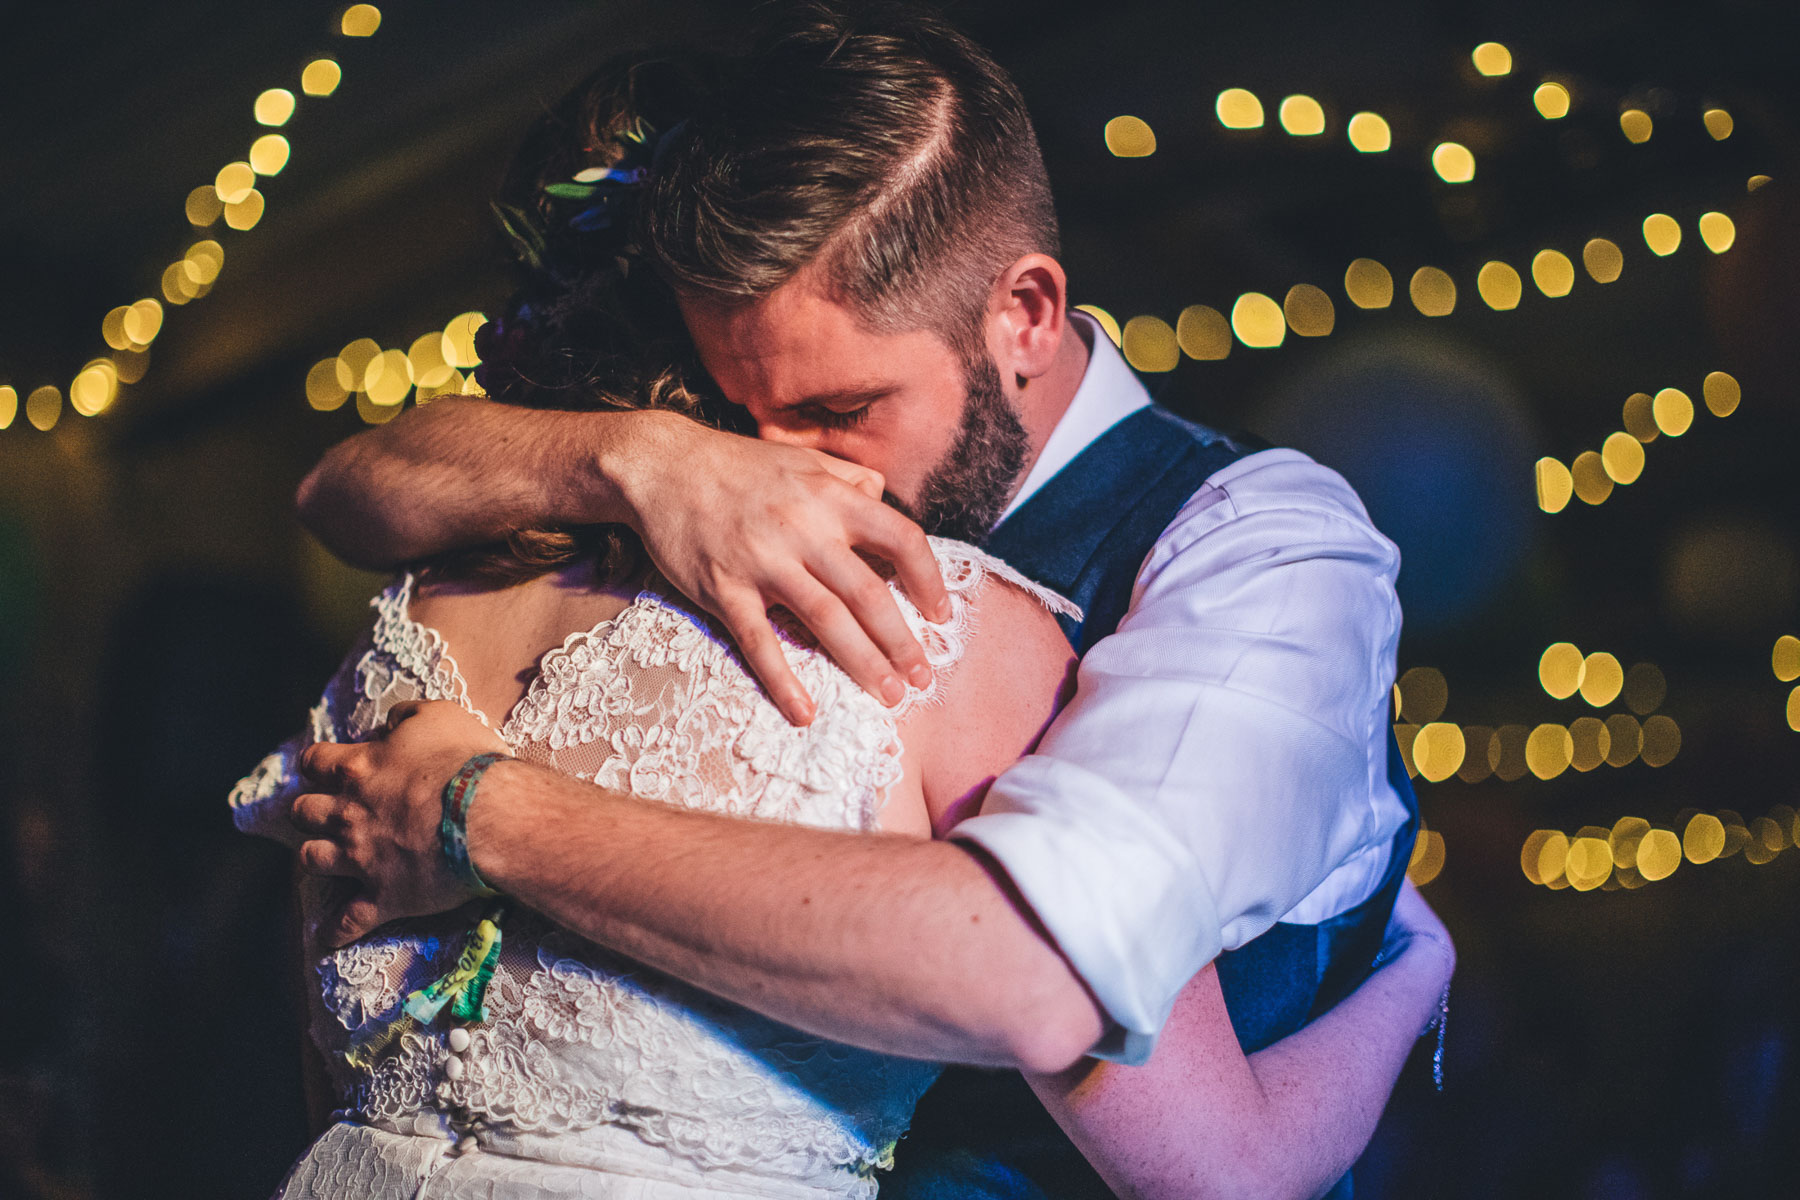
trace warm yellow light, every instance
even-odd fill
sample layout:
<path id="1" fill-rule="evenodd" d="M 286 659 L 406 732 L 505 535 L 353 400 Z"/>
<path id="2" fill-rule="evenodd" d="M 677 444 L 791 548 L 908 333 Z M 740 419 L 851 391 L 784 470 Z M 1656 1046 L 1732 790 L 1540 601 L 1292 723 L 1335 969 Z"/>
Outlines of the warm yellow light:
<path id="1" fill-rule="evenodd" d="M 27 421 L 39 431 L 47 432 L 57 424 L 62 413 L 63 399 L 61 391 L 53 386 L 42 386 L 32 391 L 26 399 L 25 410 Z"/>
<path id="2" fill-rule="evenodd" d="M 1662 767 L 1677 756 L 1682 741 L 1679 728 L 1675 721 L 1666 715 L 1658 714 L 1645 720 L 1643 724 L 1644 741 L 1641 756 L 1645 763 L 1653 767 Z"/>
<path id="3" fill-rule="evenodd" d="M 110 348 L 117 350 L 126 350 L 133 344 L 125 328 L 125 318 L 130 310 L 129 306 L 118 306 L 107 313 L 102 324 L 102 337 Z"/>
<path id="4" fill-rule="evenodd" d="M 384 406 L 394 406 L 402 403 L 411 389 L 413 380 L 410 361 L 406 353 L 397 349 L 388 349 L 370 361 L 363 374 L 363 390 L 373 404 Z"/>
<path id="5" fill-rule="evenodd" d="M 1345 277 L 1345 290 L 1352 303 L 1363 309 L 1380 309 L 1388 307 L 1392 302 L 1394 290 L 1393 279 L 1387 268 L 1377 261 L 1366 258 L 1358 258 L 1348 266 Z"/>
<path id="6" fill-rule="evenodd" d="M 1476 725 L 1463 726 L 1466 749 L 1463 764 L 1457 774 L 1462 781 L 1472 785 L 1484 781 L 1494 770 L 1493 748 L 1496 731 L 1491 727 Z"/>
<path id="7" fill-rule="evenodd" d="M 1567 837 L 1557 830 L 1539 829 L 1528 836 L 1521 849 L 1520 860 L 1522 871 L 1531 883 L 1542 886 L 1551 878 L 1562 875 L 1567 846 Z M 1561 844 L 1559 848 L 1552 848 L 1559 839 Z M 1547 867 L 1551 869 L 1547 878 L 1545 871 Z"/>
<path id="8" fill-rule="evenodd" d="M 1231 315 L 1231 323 L 1234 331 L 1241 342 L 1250 348 L 1271 348 L 1280 346 L 1285 338 L 1287 324 L 1281 307 L 1271 298 L 1261 293 L 1251 292 L 1240 296 L 1235 303 Z"/>
<path id="9" fill-rule="evenodd" d="M 1547 694 L 1556 699 L 1566 699 L 1574 695 L 1580 686 L 1585 665 L 1585 658 L 1574 644 L 1560 641 L 1547 647 L 1540 659 L 1539 670 L 1540 682 Z"/>
<path id="10" fill-rule="evenodd" d="M 278 127 L 284 125 L 294 114 L 296 107 L 296 99 L 292 92 L 284 88 L 271 88 L 258 95 L 254 105 L 254 115 L 257 122 L 265 126 Z"/>
<path id="11" fill-rule="evenodd" d="M 263 195 L 253 187 L 240 201 L 226 204 L 225 217 L 226 225 L 235 230 L 244 231 L 253 228 L 263 216 L 265 204 Z"/>
<path id="12" fill-rule="evenodd" d="M 132 345 L 145 346 L 151 343 L 160 331 L 163 321 L 163 308 L 155 299 L 143 299 L 129 306 L 122 319 L 122 329 Z"/>
<path id="13" fill-rule="evenodd" d="M 1639 842 L 1636 853 L 1636 864 L 1638 872 L 1647 880 L 1653 882 L 1666 878 L 1674 873 L 1682 860 L 1682 844 L 1674 832 L 1666 829 L 1651 829 Z"/>
<path id="14" fill-rule="evenodd" d="M 1442 836 L 1437 830 L 1421 829 L 1409 862 L 1407 873 L 1409 880 L 1416 886 L 1425 886 L 1440 874 L 1445 862 L 1445 844 Z"/>
<path id="15" fill-rule="evenodd" d="M 1513 60 L 1511 52 L 1505 45 L 1495 42 L 1484 42 L 1473 49 L 1471 57 L 1475 69 L 1484 77 L 1498 77 L 1507 75 L 1513 70 Z"/>
<path id="16" fill-rule="evenodd" d="M 1497 777 L 1507 782 L 1517 781 L 1529 771 L 1525 753 L 1530 732 L 1524 725 L 1503 725 L 1496 730 L 1489 750 L 1491 762 Z"/>
<path id="17" fill-rule="evenodd" d="M 1122 342 L 1122 332 L 1117 321 L 1107 310 L 1093 305 L 1084 304 L 1075 306 L 1077 310 L 1086 313 L 1094 318 L 1108 338 L 1117 346 Z"/>
<path id="18" fill-rule="evenodd" d="M 1441 782 L 1451 777 L 1462 767 L 1467 749 L 1463 732 L 1455 723 L 1435 722 L 1423 726 L 1415 739 L 1413 749 L 1414 759 L 1421 776 L 1430 782 Z"/>
<path id="19" fill-rule="evenodd" d="M 412 343 L 407 352 L 414 382 L 421 391 L 440 385 L 457 372 L 443 359 L 443 339 L 441 333 L 431 333 L 419 337 Z"/>
<path id="20" fill-rule="evenodd" d="M 440 396 L 462 394 L 465 387 L 464 377 L 453 368 L 445 368 L 446 373 L 434 384 L 421 384 L 415 389 L 414 403 L 421 406 Z"/>
<path id="21" fill-rule="evenodd" d="M 333 411 L 341 407 L 351 393 L 341 385 L 338 372 L 339 360 L 335 357 L 321 360 L 308 371 L 305 388 L 309 406 L 316 411 Z"/>
<path id="22" fill-rule="evenodd" d="M 1651 138 L 1653 131 L 1653 120 L 1649 114 L 1639 109 L 1631 108 L 1623 111 L 1619 119 L 1621 130 L 1626 138 L 1634 144 L 1643 144 Z"/>
<path id="23" fill-rule="evenodd" d="M 365 424 L 374 425 L 384 424 L 396 417 L 404 408 L 400 405 L 378 405 L 365 393 L 356 393 L 355 406 L 356 411 Z"/>
<path id="24" fill-rule="evenodd" d="M 1435 267 L 1425 266 L 1416 271 L 1410 280 L 1409 291 L 1413 303 L 1421 314 L 1430 317 L 1445 317 L 1454 311 L 1456 300 L 1456 290 L 1454 282 L 1447 273 Z"/>
<path id="25" fill-rule="evenodd" d="M 1413 667 L 1403 674 L 1396 685 L 1401 699 L 1401 715 L 1407 722 L 1422 725 L 1437 721 L 1446 710 L 1448 699 L 1448 684 L 1440 670 L 1430 667 Z"/>
<path id="26" fill-rule="evenodd" d="M 219 199 L 228 209 L 232 204 L 240 202 L 255 188 L 256 172 L 249 162 L 232 162 L 221 169 L 216 177 L 214 185 Z"/>
<path id="27" fill-rule="evenodd" d="M 1637 720 L 1630 715 L 1621 713 L 1610 716 L 1605 721 L 1609 744 L 1606 760 L 1613 767 L 1625 767 L 1635 760 L 1642 747 L 1642 730 Z"/>
<path id="28" fill-rule="evenodd" d="M 1778 680 L 1785 683 L 1800 679 L 1800 639 L 1792 635 L 1782 635 L 1774 644 L 1771 658 L 1773 673 Z"/>
<path id="29" fill-rule="evenodd" d="M 1221 124 L 1230 129 L 1249 129 L 1260 128 L 1264 123 L 1264 114 L 1261 102 L 1252 92 L 1241 88 L 1231 88 L 1220 92 L 1215 105 L 1216 114 Z"/>
<path id="30" fill-rule="evenodd" d="M 1392 142 L 1391 130 L 1387 121 L 1377 114 L 1370 112 L 1359 112 L 1351 117 L 1347 127 L 1348 137 L 1354 149 L 1363 153 L 1380 153 L 1390 149 Z"/>
<path id="31" fill-rule="evenodd" d="M 1771 177 L 1765 174 L 1758 174 L 1750 176 L 1746 183 L 1746 193 L 1754 193 L 1772 181 Z"/>
<path id="32" fill-rule="evenodd" d="M 367 385 L 366 376 L 371 365 L 381 353 L 380 345 L 371 338 L 359 338 L 348 344 L 339 352 L 337 359 L 343 369 L 339 376 L 339 383 L 346 391 L 355 392 L 365 391 Z"/>
<path id="33" fill-rule="evenodd" d="M 1626 485 L 1632 484 L 1640 477 L 1645 465 L 1645 454 L 1642 442 L 1625 432 L 1616 432 L 1608 436 L 1602 447 L 1601 454 L 1604 468 L 1609 477 L 1619 484 Z"/>
<path id="34" fill-rule="evenodd" d="M 1790 729 L 1800 732 L 1800 687 L 1796 687 L 1789 695 L 1786 708 L 1786 715 Z"/>
<path id="35" fill-rule="evenodd" d="M 1596 451 L 1585 451 L 1577 457 L 1571 465 L 1571 475 L 1576 496 L 1588 505 L 1597 505 L 1605 501 L 1611 494 L 1614 488 L 1614 482 L 1606 472 L 1602 458 Z"/>
<path id="36" fill-rule="evenodd" d="M 1642 227 L 1646 244 L 1653 253 L 1659 256 L 1668 256 L 1677 250 L 1681 241 L 1681 230 L 1675 219 L 1665 214 L 1657 213 L 1646 218 Z"/>
<path id="37" fill-rule="evenodd" d="M 1535 469 L 1537 496 L 1540 507 L 1545 513 L 1558 513 L 1566 507 L 1573 494 L 1573 483 L 1571 473 L 1558 459 L 1546 456 L 1537 461 Z"/>
<path id="38" fill-rule="evenodd" d="M 1741 387 L 1734 377 L 1724 371 L 1714 371 L 1707 375 L 1703 383 L 1703 397 L 1708 410 L 1717 417 L 1726 417 L 1735 412 L 1741 402 Z"/>
<path id="39" fill-rule="evenodd" d="M 1459 184 L 1470 182 L 1475 176 L 1475 162 L 1473 154 L 1463 144 L 1452 142 L 1443 142 L 1433 150 L 1431 159 L 1434 170 L 1446 183 Z"/>
<path id="40" fill-rule="evenodd" d="M 1567 116 L 1571 106 L 1571 98 L 1568 89 L 1560 83 L 1546 82 L 1539 85 L 1534 91 L 1533 98 L 1534 105 L 1545 119 L 1555 120 Z"/>
<path id="41" fill-rule="evenodd" d="M 311 62 L 304 68 L 301 78 L 302 89 L 308 96 L 323 97 L 331 95 L 337 88 L 341 80 L 341 70 L 337 63 L 330 59 L 318 59 Z"/>
<path id="42" fill-rule="evenodd" d="M 1110 152 L 1119 157 L 1142 157 L 1152 155 L 1156 148 L 1155 134 L 1147 122 L 1135 116 L 1123 115 L 1109 120 L 1104 127 L 1104 142 Z"/>
<path id="43" fill-rule="evenodd" d="M 341 23 L 341 30 L 344 35 L 350 37 L 367 37 L 373 35 L 379 28 L 382 17 L 380 10 L 373 4 L 359 3 L 351 6 L 344 12 Z"/>
<path id="44" fill-rule="evenodd" d="M 1724 140 L 1730 136 L 1734 128 L 1734 121 L 1728 111 L 1717 107 L 1707 109 L 1703 115 L 1703 121 L 1708 134 L 1715 140 Z"/>
<path id="45" fill-rule="evenodd" d="M 1224 359 L 1229 355 L 1233 341 L 1230 324 L 1223 314 L 1210 306 L 1194 305 L 1183 309 L 1176 324 L 1176 337 L 1181 350 L 1191 358 L 1202 361 L 1215 361 Z"/>
<path id="46" fill-rule="evenodd" d="M 1611 851 L 1607 841 L 1597 836 L 1578 837 L 1571 842 L 1564 870 L 1570 883 L 1577 891 L 1589 891 L 1601 887 L 1612 874 L 1613 866 Z"/>
<path id="47" fill-rule="evenodd" d="M 1572 289 L 1576 274 L 1571 260 L 1559 251 L 1547 249 L 1539 252 L 1533 259 L 1532 272 L 1534 283 L 1545 296 L 1555 298 L 1567 296 Z"/>
<path id="48" fill-rule="evenodd" d="M 1303 337 L 1321 337 L 1331 334 L 1335 325 L 1335 309 L 1329 296 L 1321 289 L 1313 285 L 1301 283 L 1290 288 L 1283 302 L 1284 315 L 1292 331 Z"/>
<path id="49" fill-rule="evenodd" d="M 1615 866 L 1619 868 L 1636 868 L 1639 848 L 1643 840 L 1652 830 L 1649 822 L 1640 817 L 1626 816 L 1615 822 L 1609 834 L 1608 843 Z"/>
<path id="50" fill-rule="evenodd" d="M 1698 229 L 1703 242 L 1712 253 L 1721 254 L 1729 250 L 1735 242 L 1735 225 L 1727 215 L 1719 212 L 1707 212 L 1699 218 Z"/>
<path id="51" fill-rule="evenodd" d="M 89 363 L 73 380 L 69 393 L 70 405 L 81 415 L 87 417 L 97 416 L 111 406 L 116 398 L 119 382 L 116 367 L 110 360 L 102 358 Z"/>
<path id="52" fill-rule="evenodd" d="M 11 426 L 17 415 L 19 406 L 18 393 L 12 386 L 0 385 L 0 430 L 5 430 Z"/>
<path id="53" fill-rule="evenodd" d="M 1690 428 L 1695 414 L 1694 404 L 1684 391 L 1673 388 L 1665 388 L 1657 393 L 1653 401 L 1653 415 L 1657 426 L 1662 433 L 1672 437 L 1682 435 Z"/>
<path id="54" fill-rule="evenodd" d="M 216 187 L 212 185 L 203 185 L 190 191 L 184 205 L 185 215 L 192 225 L 199 227 L 205 227 L 216 221 L 223 212 L 223 203 L 219 200 Z"/>
<path id="55" fill-rule="evenodd" d="M 1585 656 L 1579 689 L 1583 699 L 1593 707 L 1604 707 L 1617 698 L 1623 686 L 1624 672 L 1619 660 L 1612 654 L 1605 652 L 1596 652 Z"/>
<path id="56" fill-rule="evenodd" d="M 1123 329 L 1122 350 L 1127 362 L 1139 371 L 1154 373 L 1171 371 L 1179 364 L 1181 355 L 1175 331 L 1168 323 L 1154 316 L 1140 315 L 1129 320 Z"/>
<path id="57" fill-rule="evenodd" d="M 1593 238 L 1583 248 L 1583 263 L 1589 275 L 1595 282 L 1604 284 L 1616 281 L 1622 273 L 1623 255 L 1617 244 L 1605 238 Z"/>
<path id="58" fill-rule="evenodd" d="M 444 330 L 444 347 L 443 356 L 446 362 L 455 367 L 466 370 L 479 364 L 480 360 L 475 348 L 474 338 L 476 331 L 488 321 L 484 314 L 477 312 L 467 312 L 450 319 Z"/>
<path id="59" fill-rule="evenodd" d="M 184 305 L 197 296 L 197 285 L 184 269 L 184 263 L 170 264 L 163 272 L 161 278 L 161 288 L 165 301 L 176 306 Z"/>
<path id="60" fill-rule="evenodd" d="M 207 239 L 195 243 L 189 248 L 184 257 L 184 261 L 194 267 L 193 275 L 197 282 L 203 285 L 210 284 L 216 280 L 222 269 L 224 258 L 223 248 L 216 240 Z"/>
<path id="61" fill-rule="evenodd" d="M 272 176 L 278 174 L 288 162 L 290 151 L 289 141 L 281 134 L 267 134 L 255 140 L 250 151 L 249 161 L 254 171 L 260 176 Z"/>
<path id="62" fill-rule="evenodd" d="M 1278 118 L 1284 130 L 1292 136 L 1316 136 L 1324 133 L 1326 123 L 1324 111 L 1318 100 L 1306 95 L 1297 94 L 1284 98 L 1278 109 Z"/>
<path id="63" fill-rule="evenodd" d="M 150 355 L 147 349 L 133 347 L 116 352 L 113 357 L 117 367 L 119 378 L 122 383 L 135 383 L 140 381 L 147 372 L 150 360 Z"/>
<path id="64" fill-rule="evenodd" d="M 1709 813 L 1700 813 L 1691 818 L 1684 833 L 1683 846 L 1688 861 L 1698 865 L 1713 861 L 1720 856 L 1725 844 L 1725 828 L 1719 818 Z"/>
<path id="65" fill-rule="evenodd" d="M 1647 393 L 1638 392 L 1631 395 L 1624 403 L 1622 416 L 1625 429 L 1641 442 L 1648 444 L 1661 435 L 1655 423 L 1653 398 Z"/>
<path id="66" fill-rule="evenodd" d="M 1519 304 L 1522 294 L 1522 281 L 1517 271 L 1504 262 L 1490 261 L 1482 267 L 1478 275 L 1478 290 L 1484 302 L 1497 311 L 1514 310 Z"/>

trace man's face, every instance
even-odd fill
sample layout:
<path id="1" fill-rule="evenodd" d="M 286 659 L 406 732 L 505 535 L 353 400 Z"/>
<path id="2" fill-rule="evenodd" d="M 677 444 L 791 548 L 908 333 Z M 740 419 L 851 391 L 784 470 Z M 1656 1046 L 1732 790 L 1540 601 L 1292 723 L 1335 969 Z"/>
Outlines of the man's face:
<path id="1" fill-rule="evenodd" d="M 684 298 L 682 312 L 705 368 L 728 400 L 746 409 L 761 438 L 819 450 L 881 472 L 891 498 L 931 532 L 978 542 L 986 536 L 1018 482 L 1029 449 L 1027 435 L 1007 402 L 999 375 L 987 353 L 970 365 L 936 333 L 921 330 L 886 335 L 868 331 L 851 311 L 828 298 L 804 273 L 758 301 L 729 306 Z"/>

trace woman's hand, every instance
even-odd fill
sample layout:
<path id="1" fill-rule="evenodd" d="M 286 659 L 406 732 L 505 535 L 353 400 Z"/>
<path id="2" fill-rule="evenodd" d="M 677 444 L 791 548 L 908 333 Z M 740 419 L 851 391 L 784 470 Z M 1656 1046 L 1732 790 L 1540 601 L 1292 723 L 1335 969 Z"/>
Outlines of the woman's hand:
<path id="1" fill-rule="evenodd" d="M 1448 930 L 1411 881 L 1403 879 L 1380 957 L 1382 963 L 1392 962 L 1404 956 L 1418 963 L 1422 969 L 1433 970 L 1441 976 L 1440 988 L 1448 986 L 1456 964 L 1455 946 Z"/>
<path id="2" fill-rule="evenodd" d="M 659 421 L 642 421 L 628 456 L 601 468 L 616 476 L 638 532 L 656 565 L 679 591 L 724 622 L 750 667 L 788 718 L 799 725 L 812 720 L 814 705 L 791 671 L 766 614 L 777 605 L 790 611 L 859 685 L 891 705 L 903 698 L 906 684 L 928 686 L 931 669 L 884 581 L 862 555 L 891 563 L 913 603 L 931 619 L 947 618 L 949 605 L 939 569 L 922 529 L 882 501 L 884 480 L 872 470 L 811 450 L 733 435 L 662 414 Z"/>

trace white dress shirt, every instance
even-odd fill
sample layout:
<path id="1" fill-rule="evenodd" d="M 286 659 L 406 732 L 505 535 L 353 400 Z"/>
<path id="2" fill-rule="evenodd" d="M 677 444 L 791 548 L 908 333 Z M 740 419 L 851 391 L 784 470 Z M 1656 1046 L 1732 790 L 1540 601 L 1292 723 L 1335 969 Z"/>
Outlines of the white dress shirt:
<path id="1" fill-rule="evenodd" d="M 1400 613 L 1394 589 L 1400 558 L 1342 477 L 1295 450 L 1275 449 L 1247 455 L 1211 476 L 1158 539 L 1138 573 L 1127 615 L 1080 663 L 1077 692 L 1031 755 L 998 777 L 980 813 L 952 831 L 996 858 L 1116 1026 L 1093 1053 L 1134 1063 L 1145 1059 L 1182 986 L 1221 951 L 1241 946 L 1280 920 L 1313 924 L 1343 912 L 1374 894 L 1407 811 L 1387 778 L 1387 747 Z M 1107 338 L 1082 315 L 1072 314 L 1093 349 L 1083 382 L 1007 513 L 1013 511 L 1112 425 L 1149 403 L 1147 392 Z"/>

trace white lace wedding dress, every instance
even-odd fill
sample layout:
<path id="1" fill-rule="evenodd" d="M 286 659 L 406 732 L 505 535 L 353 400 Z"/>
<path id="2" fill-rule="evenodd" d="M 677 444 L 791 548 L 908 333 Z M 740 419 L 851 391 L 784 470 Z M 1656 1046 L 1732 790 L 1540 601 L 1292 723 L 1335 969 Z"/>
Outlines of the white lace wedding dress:
<path id="1" fill-rule="evenodd" d="M 407 1028 L 367 1065 L 351 1065 L 349 1047 L 398 1019 L 403 997 L 449 970 L 481 908 L 475 905 L 435 918 L 400 922 L 318 961 L 311 1030 L 340 1094 L 337 1121 L 289 1172 L 284 1199 L 625 1197 L 635 1200 L 870 1196 L 937 1065 L 889 1057 L 814 1038 L 612 954 L 515 905 L 505 914 L 500 962 L 486 993 L 486 1021 L 459 1025 L 446 1008 L 434 1023 Z M 913 692 L 898 710 L 884 709 L 819 652 L 788 638 L 786 653 L 819 707 L 811 726 L 790 727 L 711 625 L 672 596 L 646 591 L 618 615 L 545 654 L 528 691 L 497 731 L 518 756 L 641 797 L 739 816 L 853 830 L 873 829 L 887 788 L 901 773 L 896 718 L 930 694 Z M 407 575 L 374 599 L 375 623 L 330 683 L 305 732 L 268 757 L 230 796 L 239 828 L 296 843 L 287 808 L 301 789 L 295 758 L 311 741 L 357 741 L 382 725 L 392 704 L 406 699 L 454 700 L 478 716 L 445 640 L 408 615 L 414 581 Z M 956 664 L 970 629 L 970 603 L 988 578 L 999 577 L 1064 613 L 1072 607 L 971 546 L 933 540 L 952 600 L 952 620 L 929 625 L 899 592 L 901 607 L 940 676 Z"/>

